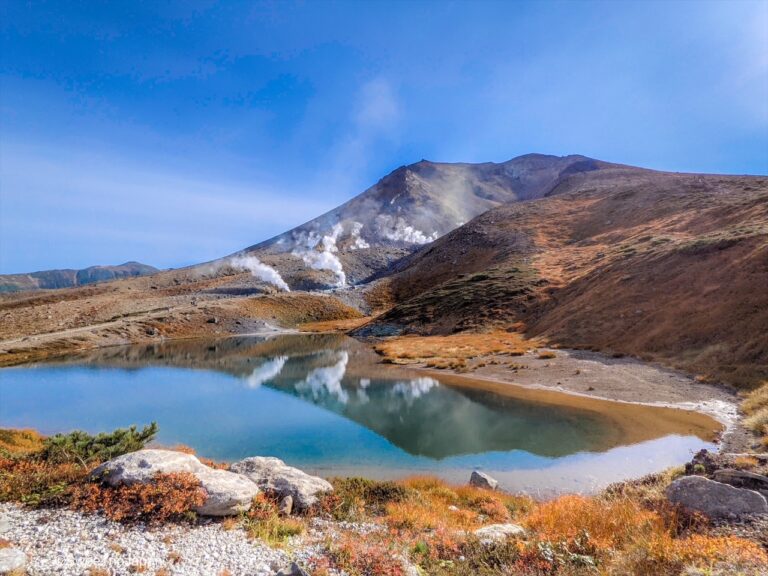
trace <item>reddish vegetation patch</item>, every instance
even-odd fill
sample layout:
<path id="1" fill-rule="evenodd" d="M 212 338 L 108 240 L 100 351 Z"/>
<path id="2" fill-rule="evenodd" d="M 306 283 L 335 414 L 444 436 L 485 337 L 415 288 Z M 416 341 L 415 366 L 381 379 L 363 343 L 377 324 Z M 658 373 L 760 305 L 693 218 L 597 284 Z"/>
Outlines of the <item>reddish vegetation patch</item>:
<path id="1" fill-rule="evenodd" d="M 151 482 L 113 487 L 90 483 L 77 486 L 72 490 L 71 503 L 72 508 L 85 512 L 102 512 L 111 520 L 121 522 L 141 521 L 151 524 L 161 524 L 171 521 L 188 520 L 193 509 L 202 505 L 207 497 L 198 480 L 192 473 L 175 473 L 165 474 L 157 473 Z"/>

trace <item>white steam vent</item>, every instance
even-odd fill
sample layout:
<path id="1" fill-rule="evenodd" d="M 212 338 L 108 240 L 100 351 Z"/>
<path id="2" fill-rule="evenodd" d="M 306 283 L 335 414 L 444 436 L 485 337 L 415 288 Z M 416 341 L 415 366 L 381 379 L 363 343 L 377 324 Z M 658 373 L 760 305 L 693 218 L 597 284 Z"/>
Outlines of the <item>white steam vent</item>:
<path id="1" fill-rule="evenodd" d="M 353 221 L 351 225 L 350 236 L 352 243 L 350 246 L 350 250 L 365 249 L 369 248 L 370 244 L 361 237 L 361 232 L 364 225 L 359 222 Z"/>
<path id="2" fill-rule="evenodd" d="M 341 262 L 336 255 L 338 251 L 336 243 L 343 230 L 342 225 L 338 223 L 333 226 L 330 233 L 320 237 L 316 232 L 302 233 L 295 238 L 296 248 L 291 252 L 302 259 L 306 265 L 313 269 L 320 270 L 328 270 L 333 272 L 337 279 L 337 286 L 342 287 L 346 285 L 346 276 Z"/>
<path id="3" fill-rule="evenodd" d="M 437 232 L 428 235 L 413 226 L 408 224 L 404 218 L 400 217 L 394 218 L 388 215 L 381 215 L 377 217 L 377 222 L 383 236 L 388 239 L 393 241 L 414 244 L 425 244 L 436 240 L 439 236 Z"/>
<path id="4" fill-rule="evenodd" d="M 236 256 L 229 259 L 229 264 L 233 267 L 250 271 L 253 276 L 265 282 L 269 283 L 286 292 L 290 292 L 290 289 L 277 270 L 270 266 L 261 262 L 256 256 Z"/>

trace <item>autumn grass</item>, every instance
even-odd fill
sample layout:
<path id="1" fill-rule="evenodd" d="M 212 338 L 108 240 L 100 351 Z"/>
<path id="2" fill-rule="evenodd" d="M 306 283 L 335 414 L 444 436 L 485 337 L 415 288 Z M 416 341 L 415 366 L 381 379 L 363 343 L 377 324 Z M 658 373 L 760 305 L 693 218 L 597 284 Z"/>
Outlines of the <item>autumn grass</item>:
<path id="1" fill-rule="evenodd" d="M 301 323 L 296 327 L 303 332 L 348 332 L 365 324 L 372 319 L 368 316 L 363 317 L 321 321 Z"/>
<path id="2" fill-rule="evenodd" d="M 675 470 L 625 489 L 616 489 L 595 497 L 568 495 L 543 503 L 524 497 L 467 486 L 453 486 L 433 477 L 415 477 L 395 482 L 380 482 L 358 479 L 333 480 L 336 492 L 325 497 L 313 513 L 319 515 L 344 509 L 343 519 L 374 523 L 380 529 L 368 534 L 343 532 L 341 536 L 325 542 L 326 555 L 314 565 L 319 575 L 334 569 L 361 576 L 376 574 L 395 576 L 403 574 L 406 561 L 419 567 L 420 573 L 438 576 L 482 576 L 495 574 L 550 575 L 677 575 L 688 569 L 708 570 L 716 566 L 738 573 L 752 574 L 768 561 L 766 553 L 758 543 L 732 536 L 709 535 L 707 523 L 701 518 L 685 514 L 669 505 L 663 497 L 663 488 L 681 471 Z M 524 526 L 529 534 L 525 539 L 481 544 L 472 533 L 477 528 L 491 524 L 510 522 Z"/>
<path id="3" fill-rule="evenodd" d="M 747 416 L 744 421 L 745 426 L 761 438 L 761 444 L 764 450 L 768 450 L 768 380 L 758 388 L 748 394 L 742 405 L 742 408 Z"/>
<path id="4" fill-rule="evenodd" d="M 239 304 L 241 313 L 254 318 L 265 319 L 275 322 L 285 327 L 293 327 L 310 322 L 320 322 L 353 319 L 357 319 L 363 316 L 358 310 L 329 295 L 293 292 L 261 296 L 245 300 Z"/>
<path id="5" fill-rule="evenodd" d="M 520 355 L 542 344 L 537 340 L 524 338 L 520 333 L 497 331 L 489 333 L 461 333 L 444 336 L 406 336 L 389 339 L 374 346 L 374 350 L 388 362 L 399 364 L 416 364 L 423 363 L 430 367 L 443 368 L 465 367 L 467 361 L 480 356 Z"/>
<path id="6" fill-rule="evenodd" d="M 43 450 L 44 446 L 44 437 L 34 430 L 22 429 L 24 430 L 0 429 L 0 455 L 24 457 Z"/>
<path id="7" fill-rule="evenodd" d="M 250 510 L 240 515 L 240 523 L 250 537 L 259 539 L 273 546 L 279 547 L 283 545 L 292 537 L 302 534 L 306 529 L 304 521 L 300 518 L 282 517 L 279 513 L 279 509 L 277 500 L 262 492 L 254 497 Z"/>

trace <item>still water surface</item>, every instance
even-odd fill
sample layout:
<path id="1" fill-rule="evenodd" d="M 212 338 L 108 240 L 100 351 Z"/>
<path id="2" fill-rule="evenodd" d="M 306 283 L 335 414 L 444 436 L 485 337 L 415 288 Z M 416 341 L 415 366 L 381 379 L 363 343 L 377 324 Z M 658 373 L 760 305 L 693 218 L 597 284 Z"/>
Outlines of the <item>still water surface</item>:
<path id="1" fill-rule="evenodd" d="M 160 425 L 159 443 L 166 445 L 187 444 L 209 458 L 232 461 L 251 455 L 273 455 L 304 469 L 328 476 L 359 474 L 383 479 L 421 473 L 436 474 L 453 481 L 465 481 L 472 469 L 483 469 L 499 479 L 504 488 L 542 494 L 563 491 L 592 491 L 610 482 L 659 470 L 688 460 L 692 452 L 708 446 L 714 428 L 680 419 L 680 412 L 619 405 L 552 394 L 525 393 L 510 385 L 503 393 L 487 390 L 479 383 L 380 365 L 368 347 L 339 335 L 292 335 L 273 338 L 241 337 L 210 341 L 176 341 L 156 345 L 107 348 L 55 362 L 0 370 L 0 427 L 33 427 L 46 433 L 82 429 L 93 432 L 155 421 Z M 653 422 L 657 432 L 641 423 Z"/>

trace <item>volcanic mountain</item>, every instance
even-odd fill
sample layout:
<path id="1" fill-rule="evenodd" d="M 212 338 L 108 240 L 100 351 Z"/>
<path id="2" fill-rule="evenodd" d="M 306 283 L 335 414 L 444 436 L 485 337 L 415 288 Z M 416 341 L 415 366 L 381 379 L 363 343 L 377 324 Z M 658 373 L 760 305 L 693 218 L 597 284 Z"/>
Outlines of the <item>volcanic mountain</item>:
<path id="1" fill-rule="evenodd" d="M 438 163 L 425 160 L 398 168 L 361 194 L 333 210 L 300 226 L 242 251 L 278 269 L 292 289 L 313 289 L 359 283 L 386 272 L 391 264 L 492 208 L 514 202 L 543 198 L 570 175 L 602 170 L 614 165 L 575 155 L 562 157 L 530 154 L 501 163 Z"/>

